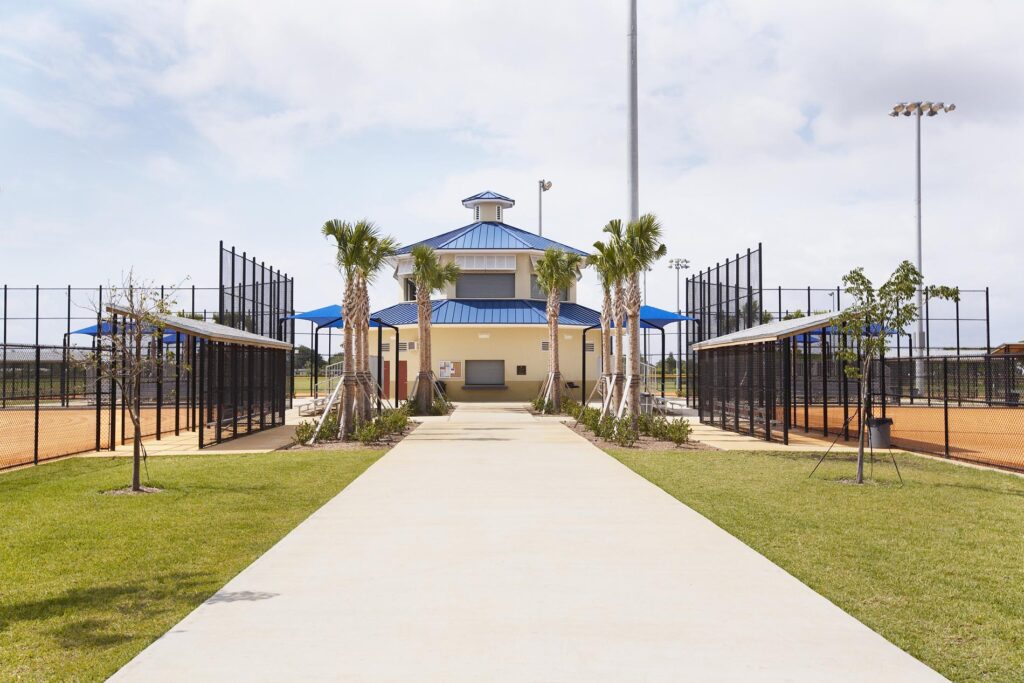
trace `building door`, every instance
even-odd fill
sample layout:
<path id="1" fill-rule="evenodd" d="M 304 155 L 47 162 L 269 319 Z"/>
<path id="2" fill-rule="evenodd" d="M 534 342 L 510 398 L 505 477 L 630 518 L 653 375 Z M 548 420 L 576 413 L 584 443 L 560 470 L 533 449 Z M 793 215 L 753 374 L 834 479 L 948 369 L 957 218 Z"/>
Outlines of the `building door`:
<path id="1" fill-rule="evenodd" d="M 382 389 L 383 398 L 389 400 L 391 396 L 390 394 L 391 382 L 390 361 L 384 360 L 382 367 L 382 377 L 379 379 Z"/>
<path id="2" fill-rule="evenodd" d="M 398 368 L 396 381 L 397 387 L 396 392 L 397 396 L 397 400 L 402 401 L 407 400 L 407 388 L 408 376 L 407 361 L 401 359 L 398 364 Z"/>

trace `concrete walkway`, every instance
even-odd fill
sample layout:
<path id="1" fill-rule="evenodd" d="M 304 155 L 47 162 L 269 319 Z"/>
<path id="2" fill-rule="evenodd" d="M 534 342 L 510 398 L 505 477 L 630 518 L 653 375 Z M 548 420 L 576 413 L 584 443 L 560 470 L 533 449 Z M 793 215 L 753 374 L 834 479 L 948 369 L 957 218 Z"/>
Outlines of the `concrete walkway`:
<path id="1" fill-rule="evenodd" d="M 462 405 L 449 420 L 428 421 L 348 487 L 114 676 L 115 681 L 836 681 L 931 681 L 943 679 L 719 528 L 618 463 L 561 424 L 533 418 L 519 406 Z"/>

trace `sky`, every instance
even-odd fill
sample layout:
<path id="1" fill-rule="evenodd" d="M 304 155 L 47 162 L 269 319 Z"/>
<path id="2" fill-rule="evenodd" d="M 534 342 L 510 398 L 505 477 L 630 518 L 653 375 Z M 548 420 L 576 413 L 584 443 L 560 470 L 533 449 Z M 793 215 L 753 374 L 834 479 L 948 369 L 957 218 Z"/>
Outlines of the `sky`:
<path id="1" fill-rule="evenodd" d="M 472 222 L 459 200 L 488 188 L 516 199 L 504 220 L 523 229 L 536 230 L 538 178 L 554 183 L 544 197 L 544 235 L 587 250 L 604 225 L 627 212 L 626 150 L 627 8 L 625 0 L 367 2 L 183 0 L 6 1 L 0 4 L 0 281 L 13 286 L 89 286 L 116 281 L 128 266 L 149 281 L 216 286 L 219 239 L 295 276 L 297 309 L 338 302 L 342 284 L 319 228 L 328 218 L 370 218 L 405 244 Z M 991 289 L 992 342 L 1024 339 L 1024 316 L 1016 296 L 1021 288 L 1024 105 L 1024 2 L 863 1 L 804 2 L 639 0 L 640 205 L 662 219 L 669 254 L 702 268 L 763 243 L 765 287 L 833 287 L 856 265 L 880 280 L 915 249 L 914 120 L 886 116 L 895 102 L 921 99 L 956 103 L 956 111 L 922 121 L 924 271 L 928 282 Z M 675 274 L 663 261 L 647 277 L 649 304 L 676 308 Z M 373 305 L 382 308 L 398 300 L 399 288 L 386 272 L 373 287 Z M 601 294 L 590 272 L 580 288 L 579 302 L 596 307 Z M 963 306 L 982 313 L 978 297 Z"/>

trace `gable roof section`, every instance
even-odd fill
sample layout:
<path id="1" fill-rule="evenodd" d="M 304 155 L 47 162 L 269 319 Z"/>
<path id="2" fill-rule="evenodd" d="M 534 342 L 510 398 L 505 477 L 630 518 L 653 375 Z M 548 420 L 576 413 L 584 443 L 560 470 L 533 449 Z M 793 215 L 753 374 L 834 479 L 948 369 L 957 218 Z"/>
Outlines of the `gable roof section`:
<path id="1" fill-rule="evenodd" d="M 504 223 L 487 221 L 472 224 L 399 248 L 396 254 L 409 254 L 414 246 L 422 244 L 437 250 L 505 249 L 518 250 L 534 250 L 543 251 L 549 248 L 554 248 L 584 256 L 589 255 L 582 251 Z"/>
<path id="2" fill-rule="evenodd" d="M 690 345 L 691 349 L 699 351 L 725 347 L 770 342 L 826 328 L 841 312 L 827 312 L 786 320 L 779 320 L 734 332 Z"/>
<path id="3" fill-rule="evenodd" d="M 506 202 L 513 206 L 516 203 L 513 199 L 492 191 L 485 191 L 463 199 L 462 202 L 465 205 L 470 202 L 485 201 L 491 200 L 495 201 Z"/>
<path id="4" fill-rule="evenodd" d="M 431 323 L 437 325 L 539 324 L 546 324 L 546 302 L 537 300 L 509 299 L 486 299 L 462 300 L 432 300 Z M 598 312 L 578 304 L 566 302 L 561 304 L 558 324 L 568 326 L 589 326 L 599 324 L 600 317 Z M 370 317 L 391 325 L 411 325 L 417 323 L 417 311 L 415 302 L 403 302 L 370 314 Z"/>

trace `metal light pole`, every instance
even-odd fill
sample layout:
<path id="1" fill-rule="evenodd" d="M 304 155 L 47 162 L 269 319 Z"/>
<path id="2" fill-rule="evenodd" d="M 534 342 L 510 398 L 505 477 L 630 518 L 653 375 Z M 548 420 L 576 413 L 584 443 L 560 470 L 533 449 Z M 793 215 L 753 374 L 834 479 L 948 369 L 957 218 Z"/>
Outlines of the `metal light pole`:
<path id="1" fill-rule="evenodd" d="M 945 105 L 941 102 L 918 102 L 903 102 L 895 105 L 889 115 L 893 117 L 916 115 L 916 244 L 916 266 L 923 279 L 922 212 L 921 203 L 921 116 L 934 116 L 941 112 L 952 112 L 956 108 L 955 104 Z M 925 385 L 924 357 L 928 342 L 925 338 L 923 314 L 923 289 L 920 285 L 917 290 L 917 360 L 915 364 L 915 383 L 919 394 Z"/>
<path id="2" fill-rule="evenodd" d="M 542 222 L 543 218 L 542 207 L 542 201 L 543 193 L 551 189 L 552 183 L 543 179 L 538 181 L 539 188 L 538 189 L 538 235 L 542 235 Z"/>
<path id="3" fill-rule="evenodd" d="M 638 178 L 638 106 L 637 83 L 637 0 L 630 0 L 628 44 L 628 132 L 627 151 L 629 174 L 628 186 L 629 198 L 629 220 L 633 221 L 639 219 Z"/>
<path id="4" fill-rule="evenodd" d="M 669 260 L 668 264 L 670 269 L 674 269 L 676 273 L 677 285 L 677 314 L 682 315 L 681 311 L 680 292 L 680 275 L 681 271 L 689 268 L 689 263 L 688 259 L 678 258 L 674 258 Z M 682 387 L 682 379 L 681 375 L 683 354 L 682 345 L 682 322 L 677 323 L 677 356 L 676 360 L 677 390 L 677 396 L 680 392 Z"/>

